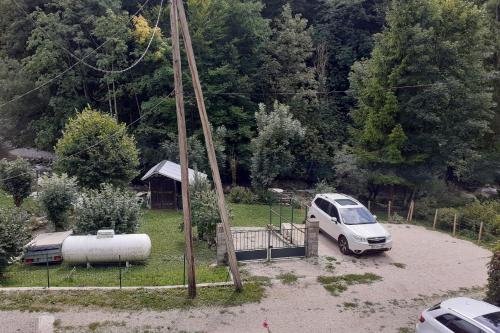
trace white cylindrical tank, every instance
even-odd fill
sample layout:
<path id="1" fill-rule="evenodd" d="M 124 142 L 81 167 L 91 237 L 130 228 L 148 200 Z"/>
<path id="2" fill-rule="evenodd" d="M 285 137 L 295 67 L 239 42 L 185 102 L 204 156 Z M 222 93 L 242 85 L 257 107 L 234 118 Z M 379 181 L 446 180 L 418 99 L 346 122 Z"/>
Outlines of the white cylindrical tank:
<path id="1" fill-rule="evenodd" d="M 121 261 L 126 262 L 143 261 L 149 258 L 151 251 L 151 241 L 148 235 L 144 234 L 131 234 L 115 235 L 113 230 L 99 230 L 97 235 L 77 236 L 70 236 L 65 239 L 62 245 L 62 254 L 64 262 L 73 263 L 104 263 Z"/>

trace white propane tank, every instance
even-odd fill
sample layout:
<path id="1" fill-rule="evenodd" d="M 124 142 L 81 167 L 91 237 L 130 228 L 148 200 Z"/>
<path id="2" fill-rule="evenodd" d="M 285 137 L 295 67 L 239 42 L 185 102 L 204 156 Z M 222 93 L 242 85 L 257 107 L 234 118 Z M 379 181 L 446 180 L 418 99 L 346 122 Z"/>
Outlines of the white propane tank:
<path id="1" fill-rule="evenodd" d="M 77 236 L 70 236 L 65 239 L 62 245 L 62 254 L 64 262 L 73 263 L 103 263 L 116 262 L 120 261 L 125 262 L 144 261 L 151 255 L 151 241 L 148 235 L 144 234 L 131 234 L 115 235 L 113 230 L 99 230 L 97 235 Z"/>

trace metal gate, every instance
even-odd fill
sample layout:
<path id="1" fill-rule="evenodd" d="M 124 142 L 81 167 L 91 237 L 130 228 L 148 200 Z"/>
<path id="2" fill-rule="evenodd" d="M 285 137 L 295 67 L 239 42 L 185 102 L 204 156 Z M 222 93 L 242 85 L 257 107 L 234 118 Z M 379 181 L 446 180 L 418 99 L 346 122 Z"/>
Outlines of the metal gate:
<path id="1" fill-rule="evenodd" d="M 301 257 L 305 257 L 306 253 L 306 238 L 307 230 L 305 225 L 283 224 L 281 230 L 274 227 L 263 228 L 241 229 L 232 230 L 233 241 L 236 253 L 237 260 L 241 261 L 264 260 L 268 260 L 280 258 Z"/>

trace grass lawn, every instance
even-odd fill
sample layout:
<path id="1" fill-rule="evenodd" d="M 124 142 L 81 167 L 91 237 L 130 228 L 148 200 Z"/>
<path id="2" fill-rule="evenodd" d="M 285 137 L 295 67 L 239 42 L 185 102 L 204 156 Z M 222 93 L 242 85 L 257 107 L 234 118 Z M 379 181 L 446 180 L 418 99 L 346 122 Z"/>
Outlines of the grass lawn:
<path id="1" fill-rule="evenodd" d="M 122 286 L 148 286 L 179 285 L 184 283 L 184 237 L 178 226 L 182 220 L 182 212 L 170 211 L 145 210 L 141 221 L 139 232 L 148 234 L 152 241 L 152 253 L 150 258 L 146 263 L 134 265 L 128 269 L 117 266 L 95 266 L 88 269 L 83 265 L 77 266 L 65 264 L 49 266 L 49 277 L 51 286 L 119 286 L 121 269 Z M 4 279 L 0 280 L 0 287 L 36 286 L 41 287 L 47 286 L 47 269 L 46 265 L 36 266 L 27 266 L 21 263 L 15 263 L 9 267 Z M 207 247 L 206 242 L 195 242 L 196 279 L 198 283 L 228 281 L 227 269 L 222 267 L 210 267 L 215 261 L 215 249 Z M 232 226 L 264 226 L 269 224 L 269 205 L 260 205 L 231 204 L 233 216 Z M 12 206 L 12 199 L 4 194 L 0 193 L 0 207 Z M 293 209 L 294 221 L 300 223 L 304 217 L 304 210 Z M 283 216 L 291 219 L 292 213 L 291 208 L 283 206 L 282 210 Z M 273 216 L 272 224 L 279 225 L 279 217 Z M 33 201 L 28 200 L 26 205 L 33 206 Z M 279 211 L 279 207 L 275 205 L 274 210 Z"/>

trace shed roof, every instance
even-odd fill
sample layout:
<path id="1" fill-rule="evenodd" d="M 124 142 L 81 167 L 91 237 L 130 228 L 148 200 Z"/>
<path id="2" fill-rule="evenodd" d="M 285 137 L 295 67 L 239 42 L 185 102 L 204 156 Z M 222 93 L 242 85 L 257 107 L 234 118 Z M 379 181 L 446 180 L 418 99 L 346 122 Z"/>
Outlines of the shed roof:
<path id="1" fill-rule="evenodd" d="M 69 231 L 62 232 L 46 233 L 40 234 L 38 235 L 25 246 L 27 248 L 48 246 L 61 245 L 65 239 L 73 233 L 71 230 Z"/>
<path id="2" fill-rule="evenodd" d="M 144 181 L 154 176 L 159 175 L 181 182 L 181 167 L 179 164 L 165 160 L 156 165 L 147 172 L 140 180 Z M 207 175 L 201 172 L 192 169 L 188 169 L 189 175 L 189 182 L 190 184 L 194 181 L 196 172 L 200 178 L 207 178 Z"/>

